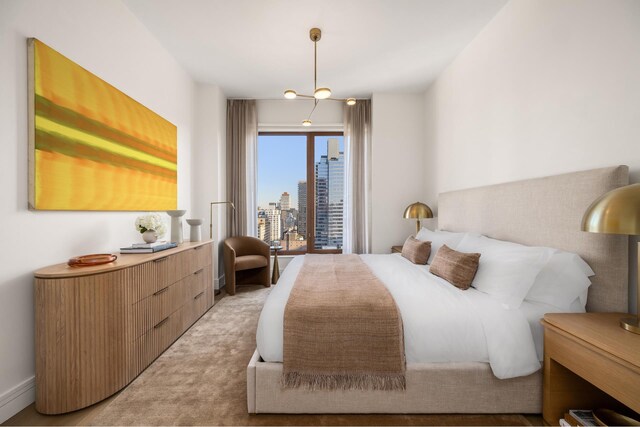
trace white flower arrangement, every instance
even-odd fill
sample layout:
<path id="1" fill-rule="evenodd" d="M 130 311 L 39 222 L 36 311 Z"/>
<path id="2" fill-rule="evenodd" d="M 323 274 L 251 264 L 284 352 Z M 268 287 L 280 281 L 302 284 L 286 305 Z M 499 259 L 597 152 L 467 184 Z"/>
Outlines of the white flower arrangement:
<path id="1" fill-rule="evenodd" d="M 148 231 L 154 231 L 158 237 L 162 237 L 166 231 L 166 226 L 160 214 L 156 213 L 150 213 L 152 214 L 143 215 L 138 217 L 135 222 L 135 226 L 137 231 L 141 233 Z"/>

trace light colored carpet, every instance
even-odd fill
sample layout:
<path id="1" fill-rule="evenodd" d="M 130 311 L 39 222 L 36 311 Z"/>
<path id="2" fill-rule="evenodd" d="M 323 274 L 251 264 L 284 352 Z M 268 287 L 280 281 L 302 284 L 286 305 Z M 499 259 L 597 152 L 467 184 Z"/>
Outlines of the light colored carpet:
<path id="1" fill-rule="evenodd" d="M 258 318 L 269 289 L 261 287 L 239 287 L 237 295 L 224 297 L 147 369 L 124 390 L 92 420 L 92 425 L 531 425 L 522 415 L 281 415 L 271 414 L 251 415 L 247 414 L 246 393 L 246 368 L 255 348 L 255 334 Z"/>

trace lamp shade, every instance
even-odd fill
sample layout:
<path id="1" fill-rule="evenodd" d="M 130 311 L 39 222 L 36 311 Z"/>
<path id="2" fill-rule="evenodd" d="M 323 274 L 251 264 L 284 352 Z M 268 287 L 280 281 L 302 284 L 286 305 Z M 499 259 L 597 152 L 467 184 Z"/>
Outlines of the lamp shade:
<path id="1" fill-rule="evenodd" d="M 640 184 L 632 184 L 612 190 L 608 192 L 593 202 L 586 211 L 583 217 L 582 224 L 582 230 L 590 232 L 599 233 L 633 235 L 640 235 Z"/>
<path id="2" fill-rule="evenodd" d="M 414 219 L 433 218 L 433 213 L 431 209 L 426 204 L 419 202 L 415 202 L 407 207 L 404 212 L 403 217 L 409 219 Z"/>
<path id="3" fill-rule="evenodd" d="M 331 96 L 331 92 L 330 88 L 323 87 L 315 89 L 314 93 L 314 97 L 317 99 L 326 99 L 330 97 Z"/>

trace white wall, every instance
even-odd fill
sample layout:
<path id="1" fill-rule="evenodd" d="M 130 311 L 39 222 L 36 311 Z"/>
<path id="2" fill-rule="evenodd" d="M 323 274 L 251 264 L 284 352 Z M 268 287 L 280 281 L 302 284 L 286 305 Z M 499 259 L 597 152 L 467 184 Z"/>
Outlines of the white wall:
<path id="1" fill-rule="evenodd" d="M 304 127 L 301 125 L 302 121 L 308 118 L 309 114 L 313 108 L 313 100 L 305 100 L 299 99 L 291 100 L 283 99 L 279 100 L 257 100 L 257 109 L 259 126 L 259 130 L 264 131 L 302 131 L 325 130 L 342 130 L 343 126 L 343 103 L 334 101 L 321 101 L 318 105 L 311 118 L 312 122 L 312 127 Z"/>
<path id="2" fill-rule="evenodd" d="M 118 88 L 178 126 L 178 203 L 180 208 L 191 209 L 190 178 L 192 128 L 192 80 L 176 62 L 119 0 L 103 1 L 65 0 L 51 1 L 39 0 L 0 1 L 0 140 L 3 146 L 3 154 L 0 158 L 0 231 L 3 239 L 0 254 L 0 423 L 33 401 L 34 347 L 33 270 L 47 265 L 62 262 L 74 255 L 115 251 L 121 246 L 140 239 L 133 226 L 137 213 L 113 212 L 33 212 L 27 211 L 27 37 L 37 38 Z"/>
<path id="3" fill-rule="evenodd" d="M 415 234 L 415 221 L 402 218 L 405 207 L 417 201 L 425 202 L 424 127 L 424 97 L 420 94 L 404 94 L 374 93 L 372 97 L 372 248 L 374 253 L 389 253 L 392 245 L 402 244 L 408 235 Z"/>
<path id="4" fill-rule="evenodd" d="M 426 148 L 425 152 L 427 201 L 435 204 L 438 192 L 592 168 L 623 164 L 630 165 L 632 183 L 640 180 L 640 2 L 633 0 L 511 0 L 441 75 L 425 94 Z M 631 289 L 635 291 L 635 268 L 631 268 Z M 635 265 L 635 245 L 631 245 L 631 259 Z M 633 308 L 636 295 L 634 291 L 629 299 Z"/>
<path id="5" fill-rule="evenodd" d="M 226 97 L 220 88 L 214 85 L 198 83 L 195 89 L 195 123 L 192 165 L 193 163 L 193 217 L 203 219 L 202 233 L 204 239 L 209 237 L 210 202 L 227 200 L 226 193 Z M 214 278 L 216 289 L 219 289 L 224 280 L 224 271 L 222 255 L 222 243 L 226 237 L 226 217 L 228 205 L 213 205 L 213 236 L 216 243 L 214 247 Z"/>

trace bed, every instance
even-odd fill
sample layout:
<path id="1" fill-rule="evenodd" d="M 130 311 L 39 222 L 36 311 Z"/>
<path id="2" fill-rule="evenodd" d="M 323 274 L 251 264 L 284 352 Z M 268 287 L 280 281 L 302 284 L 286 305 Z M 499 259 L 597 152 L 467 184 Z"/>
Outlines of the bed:
<path id="1" fill-rule="evenodd" d="M 555 309 L 525 302 L 519 310 L 499 316 L 492 315 L 500 309 L 480 292 L 471 290 L 462 296 L 450 293 L 444 285 L 433 295 L 423 296 L 434 301 L 423 314 L 405 319 L 405 312 L 422 289 L 414 284 L 428 275 L 425 266 L 412 265 L 398 255 L 363 255 L 362 259 L 386 285 L 396 280 L 400 286 L 387 286 L 403 314 L 406 333 L 415 337 L 406 341 L 406 391 L 342 390 L 331 391 L 282 388 L 280 381 L 282 374 L 282 311 L 302 260 L 292 261 L 265 304 L 257 335 L 258 347 L 247 367 L 247 397 L 249 413 L 541 413 L 542 383 L 540 364 L 542 352 L 542 332 L 539 321 L 543 314 Z M 551 247 L 578 254 L 595 270 L 587 304 L 587 311 L 627 311 L 628 238 L 621 236 L 584 233 L 578 230 L 582 214 L 594 199 L 605 192 L 628 183 L 628 167 L 617 166 L 440 194 L 438 224 L 441 229 L 457 232 L 472 232 L 527 245 Z M 451 329 L 467 335 L 465 340 L 434 340 L 432 330 L 430 342 L 421 342 L 419 331 L 428 327 L 429 316 L 438 316 L 438 311 L 461 304 L 472 316 L 457 316 Z M 495 353 L 502 346 L 520 352 L 516 363 L 501 360 Z M 392 277 L 391 272 L 404 271 L 402 277 Z M 446 354 L 438 354 L 443 347 L 448 347 Z M 484 339 L 483 329 L 489 332 Z"/>

